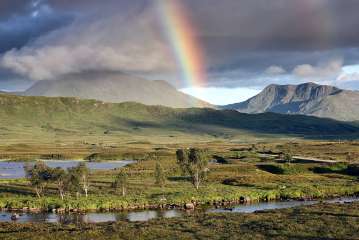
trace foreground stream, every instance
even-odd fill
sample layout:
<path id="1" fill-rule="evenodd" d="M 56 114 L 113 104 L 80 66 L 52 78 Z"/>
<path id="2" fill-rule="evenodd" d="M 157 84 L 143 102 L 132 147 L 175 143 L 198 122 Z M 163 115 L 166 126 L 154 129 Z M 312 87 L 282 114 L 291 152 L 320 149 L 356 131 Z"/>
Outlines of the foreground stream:
<path id="1" fill-rule="evenodd" d="M 121 220 L 127 220 L 132 222 L 141 221 L 147 221 L 158 218 L 163 218 L 184 217 L 192 213 L 176 210 L 155 211 L 157 210 L 147 210 L 145 211 L 120 212 L 116 213 L 97 213 L 75 214 L 38 213 L 22 213 L 16 221 L 19 223 L 44 223 L 42 222 L 67 224 L 80 223 L 94 223 L 113 222 Z M 211 213 L 252 213 L 256 211 L 280 209 L 312 205 L 320 202 L 318 201 L 296 201 L 265 202 L 245 205 L 239 205 L 223 208 L 211 208 L 205 211 Z M 328 203 L 340 203 L 344 204 L 350 202 L 355 202 L 359 201 L 359 197 L 345 197 L 341 198 L 338 198 L 322 201 Z M 12 222 L 11 217 L 13 213 L 7 212 L 0 212 L 0 222 Z"/>

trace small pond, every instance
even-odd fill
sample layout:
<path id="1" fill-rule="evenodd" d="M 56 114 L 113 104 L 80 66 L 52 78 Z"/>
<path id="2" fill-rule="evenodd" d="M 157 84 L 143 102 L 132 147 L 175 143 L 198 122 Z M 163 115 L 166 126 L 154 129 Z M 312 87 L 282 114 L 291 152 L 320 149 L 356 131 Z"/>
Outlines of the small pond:
<path id="1" fill-rule="evenodd" d="M 0 179 L 16 179 L 25 177 L 24 166 L 27 164 L 34 164 L 34 162 L 0 161 Z M 123 167 L 130 164 L 135 163 L 131 160 L 125 160 L 123 161 L 117 161 L 95 162 L 86 162 L 88 167 L 92 170 L 109 170 Z M 77 166 L 82 161 L 78 160 L 41 160 L 48 166 L 52 168 L 60 167 L 65 169 Z"/>

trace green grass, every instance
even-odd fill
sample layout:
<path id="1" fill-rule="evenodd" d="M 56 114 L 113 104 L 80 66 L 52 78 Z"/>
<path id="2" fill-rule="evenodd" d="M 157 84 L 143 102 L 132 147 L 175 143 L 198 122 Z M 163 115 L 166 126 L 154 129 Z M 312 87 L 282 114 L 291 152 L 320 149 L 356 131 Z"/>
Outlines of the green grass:
<path id="1" fill-rule="evenodd" d="M 210 109 L 175 109 L 158 106 L 147 106 L 135 103 L 123 103 L 119 104 L 105 103 L 93 100 L 82 100 L 70 98 L 23 97 L 0 94 L 0 125 L 0 135 L 8 139 L 44 139 L 80 137 L 94 137 L 107 139 L 112 138 L 126 138 L 130 140 L 129 136 L 147 136 L 140 141 L 153 142 L 148 136 L 172 138 L 180 135 L 185 136 L 199 137 L 207 139 L 233 139 L 241 135 L 260 136 L 269 134 L 284 135 L 294 135 L 298 137 L 331 138 L 359 138 L 359 127 L 355 124 L 340 122 L 332 120 L 305 116 L 283 115 L 270 113 L 250 115 L 227 110 L 222 111 Z"/>
<path id="2" fill-rule="evenodd" d="M 0 180 L 0 207 L 13 208 L 37 208 L 45 210 L 50 210 L 55 206 L 59 208 L 77 208 L 85 210 L 104 210 L 158 207 L 160 205 L 170 205 L 174 204 L 180 207 L 187 203 L 194 201 L 201 205 L 222 203 L 222 201 L 233 202 L 238 202 L 243 198 L 249 198 L 252 202 L 280 199 L 322 198 L 345 195 L 359 194 L 359 186 L 357 177 L 343 172 L 318 173 L 312 169 L 334 167 L 329 164 L 305 164 L 299 163 L 279 164 L 270 159 L 259 164 L 257 159 L 250 160 L 246 159 L 227 162 L 226 164 L 210 164 L 208 178 L 197 191 L 186 178 L 181 177 L 181 173 L 175 161 L 174 150 L 158 148 L 157 157 L 153 158 L 154 152 L 145 153 L 143 158 L 136 163 L 127 167 L 129 178 L 128 196 L 123 197 L 110 186 L 119 170 L 101 171 L 93 172 L 90 177 L 91 183 L 90 187 L 89 198 L 82 197 L 78 200 L 74 196 L 67 197 L 65 201 L 61 201 L 57 194 L 55 186 L 49 184 L 46 196 L 42 199 L 36 198 L 34 193 L 25 180 Z M 158 158 L 167 175 L 167 182 L 163 189 L 156 187 L 154 173 L 156 162 Z M 212 148 L 212 154 L 216 155 L 231 156 L 231 153 L 216 152 Z M 161 200 L 164 196 L 166 200 Z"/>

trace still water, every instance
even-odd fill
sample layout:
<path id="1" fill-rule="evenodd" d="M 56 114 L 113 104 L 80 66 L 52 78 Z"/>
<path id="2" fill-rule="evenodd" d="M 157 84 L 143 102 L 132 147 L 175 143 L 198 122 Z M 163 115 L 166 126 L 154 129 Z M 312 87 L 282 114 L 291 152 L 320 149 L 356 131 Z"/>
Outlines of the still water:
<path id="1" fill-rule="evenodd" d="M 42 222 L 55 223 L 69 224 L 76 223 L 93 223 L 110 222 L 114 222 L 122 220 L 127 220 L 133 222 L 149 221 L 149 220 L 157 218 L 163 218 L 182 217 L 182 211 L 173 210 L 163 211 L 147 210 L 149 211 L 143 211 L 116 213 L 97 213 L 75 214 L 66 214 L 44 213 L 20 213 L 18 220 L 15 222 L 22 223 L 38 223 Z M 13 213 L 7 212 L 0 212 L 0 222 L 5 222 L 12 221 L 11 217 Z"/>
<path id="2" fill-rule="evenodd" d="M 27 164 L 34 164 L 34 162 L 10 162 L 4 161 L 0 163 L 0 179 L 16 179 L 25 177 L 24 166 Z M 126 161 L 119 161 L 97 162 L 86 162 L 88 167 L 92 170 L 109 170 L 123 167 L 130 164 L 135 162 L 127 159 Z M 61 161 L 57 160 L 43 160 L 47 166 L 53 168 L 60 167 L 65 169 L 77 166 L 82 161 L 72 160 Z"/>
<path id="3" fill-rule="evenodd" d="M 252 213 L 258 211 L 270 210 L 290 208 L 301 206 L 305 206 L 312 205 L 319 203 L 320 202 L 316 200 L 310 201 L 296 201 L 292 200 L 294 201 L 287 201 L 267 202 L 263 202 L 244 205 L 238 205 L 236 206 L 223 208 L 213 209 L 208 210 L 208 212 L 221 213 L 231 212 L 238 213 Z M 341 198 L 337 198 L 333 199 L 325 200 L 322 202 L 329 203 L 339 203 L 343 204 L 349 202 L 355 202 L 359 201 L 359 197 L 345 197 Z"/>
<path id="4" fill-rule="evenodd" d="M 145 211 L 139 211 L 115 213 L 97 213 L 75 214 L 35 213 L 37 214 L 27 213 L 22 214 L 16 222 L 23 223 L 33 222 L 32 223 L 44 222 L 70 224 L 71 223 L 91 223 L 114 222 L 121 220 L 127 220 L 133 222 L 142 222 L 152 220 L 150 219 L 162 218 L 185 217 L 192 213 L 178 210 L 170 210 L 164 211 L 149 210 Z M 214 209 L 214 208 L 206 210 L 209 213 L 225 213 L 229 214 L 238 213 L 252 213 L 258 211 L 280 209 L 311 205 L 318 203 L 320 201 L 282 201 L 280 202 L 267 202 L 244 205 L 239 205 L 231 207 L 221 208 Z M 345 197 L 322 201 L 328 203 L 339 203 L 343 204 L 349 202 L 354 202 L 359 201 L 359 197 Z M 10 222 L 12 213 L 6 212 L 0 212 L 0 222 Z"/>

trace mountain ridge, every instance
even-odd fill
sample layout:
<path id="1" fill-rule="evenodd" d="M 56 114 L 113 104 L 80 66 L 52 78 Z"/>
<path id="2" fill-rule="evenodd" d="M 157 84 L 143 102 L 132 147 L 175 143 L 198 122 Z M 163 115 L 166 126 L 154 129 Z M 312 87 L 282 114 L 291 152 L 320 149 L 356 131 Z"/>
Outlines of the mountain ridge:
<path id="1" fill-rule="evenodd" d="M 101 74 L 93 73 L 83 74 L 71 75 L 64 78 L 50 81 L 38 81 L 31 87 L 19 95 L 30 96 L 65 97 L 77 97 L 83 99 L 93 99 L 102 101 L 115 103 L 128 102 L 136 102 L 149 105 L 161 105 L 169 107 L 181 108 L 196 107 L 213 107 L 211 104 L 186 94 L 179 91 L 166 81 L 156 80 L 148 80 L 133 76 L 121 73 L 111 74 Z"/>
<path id="2" fill-rule="evenodd" d="M 257 113 L 270 112 L 286 114 L 299 114 L 327 118 L 331 118 L 342 121 L 355 121 L 359 120 L 359 108 L 356 107 L 359 102 L 359 92 L 355 91 L 345 90 L 333 86 L 325 85 L 320 85 L 311 82 L 297 85 L 280 85 L 272 84 L 268 86 L 259 94 L 243 102 L 223 106 L 224 109 L 233 109 L 245 113 Z"/>
<path id="3" fill-rule="evenodd" d="M 208 108 L 186 108 L 178 109 L 160 106 L 149 106 L 138 103 L 129 102 L 125 103 L 109 103 L 93 100 L 83 100 L 76 98 L 54 97 L 35 97 L 0 94 L 0 125 L 0 135 L 27 131 L 39 133 L 68 133 L 80 135 L 96 132 L 103 133 L 107 131 L 118 131 L 134 135 L 143 134 L 153 136 L 161 134 L 165 131 L 172 132 L 195 134 L 208 134 L 214 136 L 220 134 L 250 132 L 260 134 L 282 134 L 312 136 L 354 136 L 359 136 L 359 125 L 352 123 L 347 123 L 329 119 L 298 115 L 285 115 L 273 113 L 251 114 L 246 114 L 231 110 L 219 110 Z"/>

